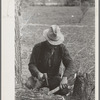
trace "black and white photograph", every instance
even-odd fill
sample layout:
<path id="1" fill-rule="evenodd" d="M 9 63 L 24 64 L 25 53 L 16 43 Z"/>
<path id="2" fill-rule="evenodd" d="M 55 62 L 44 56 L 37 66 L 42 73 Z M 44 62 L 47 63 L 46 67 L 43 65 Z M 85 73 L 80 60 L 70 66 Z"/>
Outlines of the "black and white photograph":
<path id="1" fill-rule="evenodd" d="M 96 60 L 97 62 L 96 50 L 97 44 L 96 40 L 98 40 L 97 33 L 96 24 L 97 14 L 96 10 L 97 6 L 96 4 L 96 0 L 11 0 L 7 0 L 7 6 L 6 4 L 7 9 L 5 9 L 6 15 L 5 13 L 3 19 L 6 23 L 13 23 L 8 25 L 10 28 L 4 30 L 6 31 L 12 29 L 13 31 L 7 34 L 13 33 L 8 38 L 12 36 L 13 39 L 8 39 L 8 44 L 9 42 L 14 49 L 10 50 L 10 45 L 7 46 L 3 51 L 3 56 L 6 56 L 7 52 L 7 47 L 9 48 L 10 52 L 8 58 L 9 60 L 7 64 L 3 63 L 5 67 L 1 69 L 6 73 L 3 77 L 7 78 L 2 82 L 6 82 L 2 87 L 9 87 L 8 91 L 12 86 L 13 90 L 13 96 L 10 91 L 6 94 L 10 96 L 15 100 L 97 100 L 96 93 L 97 89 L 96 88 L 96 81 L 95 81 L 98 77 L 97 67 Z M 7 83 L 12 83 L 9 81 L 12 79 L 13 86 L 5 84 Z M 1 37 L 6 41 L 5 37 L 7 32 Z M 11 5 L 12 1 L 14 6 L 11 9 L 12 3 Z M 9 62 L 13 62 L 12 64 L 8 64 Z M 8 78 L 6 77 L 9 73 Z M 9 76 L 13 77 L 10 79 Z M 13 58 L 10 57 L 11 54 Z M 12 65 L 9 67 L 7 66 Z M 3 43 L 6 44 L 6 42 Z M 12 14 L 13 11 L 13 16 Z"/>

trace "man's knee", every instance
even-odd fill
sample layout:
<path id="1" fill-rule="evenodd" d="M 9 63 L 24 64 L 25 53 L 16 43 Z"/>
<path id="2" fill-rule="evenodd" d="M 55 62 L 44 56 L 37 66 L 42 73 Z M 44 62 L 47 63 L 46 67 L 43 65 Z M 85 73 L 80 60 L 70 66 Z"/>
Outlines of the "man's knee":
<path id="1" fill-rule="evenodd" d="M 36 82 L 33 77 L 29 77 L 25 84 L 25 86 L 29 89 L 33 89 L 35 86 Z"/>

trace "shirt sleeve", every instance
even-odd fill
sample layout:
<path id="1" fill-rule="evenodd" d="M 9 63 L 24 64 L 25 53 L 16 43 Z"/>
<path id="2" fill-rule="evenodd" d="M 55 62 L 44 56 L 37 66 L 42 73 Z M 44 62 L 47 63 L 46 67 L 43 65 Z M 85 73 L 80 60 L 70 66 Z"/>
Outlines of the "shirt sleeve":
<path id="1" fill-rule="evenodd" d="M 37 77 L 38 77 L 39 70 L 38 70 L 36 62 L 36 58 L 37 52 L 38 54 L 37 47 L 35 45 L 32 51 L 31 58 L 30 56 L 30 61 L 28 65 L 29 67 L 29 71 L 30 71 L 32 76 Z"/>
<path id="2" fill-rule="evenodd" d="M 69 53 L 65 45 L 63 43 L 62 50 L 62 61 L 65 67 L 65 69 L 63 77 L 68 77 L 69 79 L 70 75 L 71 75 L 75 73 L 75 71 L 73 61 L 69 54 Z"/>

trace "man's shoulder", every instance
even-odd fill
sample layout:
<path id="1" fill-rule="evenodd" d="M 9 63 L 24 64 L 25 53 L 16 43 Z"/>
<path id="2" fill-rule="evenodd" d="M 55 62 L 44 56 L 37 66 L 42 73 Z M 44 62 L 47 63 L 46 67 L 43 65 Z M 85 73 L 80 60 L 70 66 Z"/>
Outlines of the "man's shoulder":
<path id="1" fill-rule="evenodd" d="M 34 45 L 34 48 L 39 48 L 40 50 L 41 46 L 43 46 L 45 42 L 45 41 L 38 43 Z"/>
<path id="2" fill-rule="evenodd" d="M 63 52 L 68 52 L 68 50 L 66 44 L 62 43 L 60 46 L 60 50 Z"/>
<path id="3" fill-rule="evenodd" d="M 62 44 L 60 44 L 61 49 L 62 48 L 66 48 L 66 46 L 63 42 Z"/>

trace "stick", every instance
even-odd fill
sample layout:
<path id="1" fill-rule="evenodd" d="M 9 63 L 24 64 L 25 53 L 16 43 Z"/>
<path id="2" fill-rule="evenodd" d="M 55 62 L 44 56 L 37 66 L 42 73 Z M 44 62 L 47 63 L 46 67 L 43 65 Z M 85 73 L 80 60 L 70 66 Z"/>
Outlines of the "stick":
<path id="1" fill-rule="evenodd" d="M 59 86 L 54 89 L 48 92 L 48 95 L 50 95 L 60 90 L 60 87 Z"/>
<path id="2" fill-rule="evenodd" d="M 44 73 L 47 86 L 49 86 L 48 78 L 47 73 Z"/>
<path id="3" fill-rule="evenodd" d="M 60 90 L 60 86 L 59 86 L 54 89 L 48 92 L 48 95 L 52 94 Z M 68 86 L 68 89 L 70 89 L 74 87 L 74 85 L 70 86 Z M 75 72 L 74 79 L 76 79 L 77 74 Z"/>

